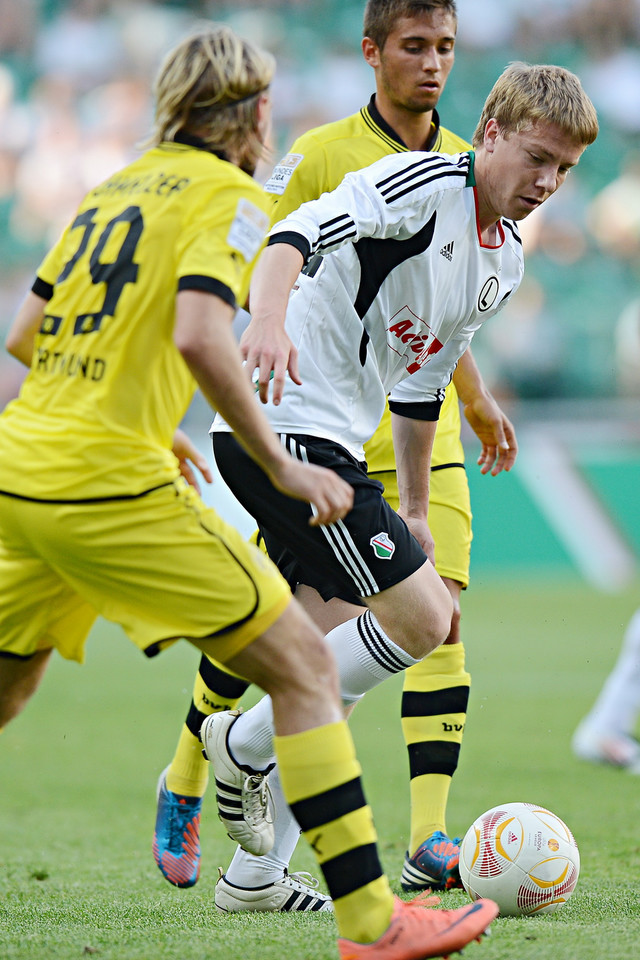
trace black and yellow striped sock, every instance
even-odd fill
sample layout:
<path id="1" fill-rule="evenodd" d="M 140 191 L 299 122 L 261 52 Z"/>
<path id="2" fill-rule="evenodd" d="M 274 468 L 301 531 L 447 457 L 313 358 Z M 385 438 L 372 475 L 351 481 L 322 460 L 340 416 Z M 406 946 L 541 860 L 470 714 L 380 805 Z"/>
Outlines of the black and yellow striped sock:
<path id="1" fill-rule="evenodd" d="M 195 680 L 192 701 L 178 743 L 174 757 L 167 772 L 166 782 L 168 790 L 186 796 L 203 796 L 207 788 L 210 764 L 202 755 L 202 744 L 199 739 L 199 730 L 206 717 L 213 713 L 233 709 L 249 686 L 248 682 L 203 654 Z"/>
<path id="2" fill-rule="evenodd" d="M 292 735 L 274 738 L 283 792 L 305 836 L 315 853 L 333 901 L 340 936 L 359 942 L 369 942 L 378 938 L 389 926 L 394 903 L 390 887 L 379 860 L 376 833 L 370 809 L 365 800 L 360 777 L 361 770 L 347 723 L 342 721 Z"/>
<path id="3" fill-rule="evenodd" d="M 465 725 L 470 683 L 470 677 L 465 668 L 465 651 L 462 643 L 442 645 L 422 661 L 405 672 L 402 702 L 402 728 L 409 755 L 411 807 L 411 836 L 409 848 L 410 855 L 436 830 L 446 831 L 446 809 L 451 779 L 458 765 L 459 753 Z"/>

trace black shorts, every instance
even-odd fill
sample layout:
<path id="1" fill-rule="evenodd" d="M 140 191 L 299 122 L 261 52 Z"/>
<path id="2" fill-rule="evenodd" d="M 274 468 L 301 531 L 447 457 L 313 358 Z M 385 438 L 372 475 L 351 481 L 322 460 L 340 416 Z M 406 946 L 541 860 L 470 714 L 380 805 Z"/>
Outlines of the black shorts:
<path id="1" fill-rule="evenodd" d="M 221 476 L 242 506 L 255 518 L 269 554 L 294 590 L 297 584 L 305 584 L 316 589 L 325 600 L 337 597 L 354 602 L 380 592 L 404 580 L 425 563 L 426 555 L 401 518 L 384 500 L 382 483 L 367 475 L 366 465 L 355 460 L 343 447 L 328 440 L 304 435 L 283 435 L 283 444 L 295 458 L 332 469 L 354 488 L 354 506 L 346 517 L 334 524 L 313 527 L 308 524 L 312 513 L 309 504 L 292 498 L 275 489 L 266 475 L 237 442 L 231 433 L 213 433 L 213 450 Z"/>

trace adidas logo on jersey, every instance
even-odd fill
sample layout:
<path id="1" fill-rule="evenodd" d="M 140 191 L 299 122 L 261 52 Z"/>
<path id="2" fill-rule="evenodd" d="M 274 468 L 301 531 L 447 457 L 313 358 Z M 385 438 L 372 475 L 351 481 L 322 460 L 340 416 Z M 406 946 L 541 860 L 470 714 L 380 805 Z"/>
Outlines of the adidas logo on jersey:
<path id="1" fill-rule="evenodd" d="M 451 262 L 453 254 L 454 242 L 452 241 L 446 244 L 441 248 L 440 253 L 443 256 Z"/>

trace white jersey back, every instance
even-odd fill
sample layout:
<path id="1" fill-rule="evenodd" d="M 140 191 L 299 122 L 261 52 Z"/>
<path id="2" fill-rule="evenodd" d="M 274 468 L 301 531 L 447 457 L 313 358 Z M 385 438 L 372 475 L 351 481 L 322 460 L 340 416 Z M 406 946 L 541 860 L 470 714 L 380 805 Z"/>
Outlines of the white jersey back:
<path id="1" fill-rule="evenodd" d="M 359 171 L 348 174 L 337 189 L 303 205 L 272 228 L 270 242 L 293 242 L 308 259 L 291 296 L 286 319 L 287 333 L 299 351 L 300 387 L 288 380 L 280 406 L 263 408 L 276 432 L 309 434 L 335 440 L 363 460 L 363 446 L 378 426 L 389 393 L 392 400 L 417 402 L 440 399 L 458 360 L 485 319 L 495 314 L 517 289 L 523 274 L 522 245 L 514 222 L 502 220 L 497 224 L 499 243 L 494 248 L 482 245 L 477 220 L 472 151 L 453 156 L 416 152 L 389 156 Z"/>

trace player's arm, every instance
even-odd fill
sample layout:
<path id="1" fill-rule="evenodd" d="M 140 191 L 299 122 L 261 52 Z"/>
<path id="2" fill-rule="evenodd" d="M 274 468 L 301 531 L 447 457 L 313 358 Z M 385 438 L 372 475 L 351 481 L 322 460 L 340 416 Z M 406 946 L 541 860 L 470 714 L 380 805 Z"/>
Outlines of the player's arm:
<path id="1" fill-rule="evenodd" d="M 407 163 L 403 155 L 381 160 L 367 168 L 348 174 L 336 189 L 305 203 L 276 224 L 271 232 L 267 247 L 261 254 L 252 279 L 250 297 L 252 320 L 241 341 L 242 354 L 250 370 L 258 369 L 259 397 L 264 404 L 268 401 L 269 384 L 272 379 L 272 400 L 276 405 L 281 400 L 287 371 L 294 383 L 300 383 L 297 360 L 297 352 L 285 332 L 284 325 L 289 295 L 303 266 L 312 255 L 331 252 L 362 237 L 400 237 L 409 229 L 407 209 L 398 203 L 388 202 L 380 191 L 386 174 Z M 426 208 L 420 208 L 420 215 L 425 214 Z"/>
<path id="2" fill-rule="evenodd" d="M 18 311 L 6 338 L 5 345 L 8 352 L 26 366 L 30 368 L 32 359 L 36 335 L 41 326 L 48 300 L 30 290 Z"/>
<path id="3" fill-rule="evenodd" d="M 398 512 L 434 564 L 435 560 L 434 541 L 428 525 L 428 513 L 431 455 L 438 420 L 415 419 L 400 415 L 392 411 L 391 418 L 399 497 L 399 507 Z"/>
<path id="4" fill-rule="evenodd" d="M 258 370 L 258 393 L 262 403 L 268 403 L 270 382 L 273 371 L 272 400 L 277 406 L 282 398 L 286 373 L 297 384 L 301 383 L 298 368 L 297 350 L 285 332 L 285 319 L 289 297 L 304 263 L 305 257 L 298 247 L 287 242 L 278 242 L 262 251 L 252 277 L 250 298 L 251 306 L 251 321 L 240 341 L 241 354 L 250 372 Z"/>
<path id="5" fill-rule="evenodd" d="M 302 204 L 271 229 L 269 244 L 285 239 L 289 243 L 292 236 L 303 238 L 305 247 L 300 246 L 306 261 L 310 256 L 330 253 L 349 243 L 354 243 L 364 237 L 403 239 L 413 236 L 418 230 L 423 229 L 436 212 L 438 198 L 442 188 L 440 182 L 422 178 L 410 172 L 415 160 L 411 154 L 395 154 L 383 158 L 364 168 L 348 173 L 336 188 Z M 409 186 L 392 190 L 388 182 L 405 184 L 406 180 L 410 181 Z"/>
<path id="6" fill-rule="evenodd" d="M 344 516 L 352 506 L 353 490 L 335 472 L 296 461 L 285 451 L 256 402 L 250 381 L 242 367 L 240 353 L 232 331 L 234 308 L 216 295 L 196 290 L 187 289 L 179 292 L 176 301 L 175 343 L 208 402 L 219 412 L 234 432 L 238 440 L 267 474 L 274 486 L 290 496 L 312 503 L 315 515 L 310 522 L 315 525 L 331 523 Z"/>
<path id="7" fill-rule="evenodd" d="M 482 449 L 477 461 L 481 468 L 481 473 L 495 476 L 503 470 L 509 471 L 515 463 L 518 449 L 514 426 L 498 405 L 486 386 L 469 348 L 460 359 L 453 376 L 453 381 L 463 406 L 466 419 L 482 443 Z"/>
<path id="8" fill-rule="evenodd" d="M 303 158 L 293 167 L 282 162 L 274 167 L 274 174 L 280 173 L 285 182 L 284 191 L 278 177 L 268 180 L 264 188 L 271 200 L 270 217 L 272 225 L 285 218 L 304 202 L 317 198 L 326 188 L 321 185 L 326 182 L 326 160 L 323 152 L 309 142 L 308 136 L 295 141 L 287 156 L 297 155 Z M 284 371 L 288 370 L 295 383 L 300 382 L 297 370 L 297 352 L 284 332 L 284 322 L 277 322 L 269 332 L 257 318 L 254 326 L 248 331 L 247 325 L 240 340 L 242 354 L 251 370 L 259 369 L 259 395 L 262 402 L 266 404 L 268 397 L 268 388 L 271 378 L 271 363 L 275 364 L 274 381 L 276 388 L 273 400 L 277 404 L 281 400 Z M 249 309 L 254 310 L 255 300 L 262 295 L 252 286 Z M 297 278 L 301 265 L 293 270 Z"/>
<path id="9" fill-rule="evenodd" d="M 21 305 L 8 333 L 5 343 L 7 351 L 27 367 L 31 366 L 36 337 L 41 327 L 48 303 L 53 294 L 55 278 L 59 276 L 64 260 L 65 242 L 71 228 L 70 224 L 63 232 L 61 236 L 44 258 L 39 267 L 32 287 Z"/>

